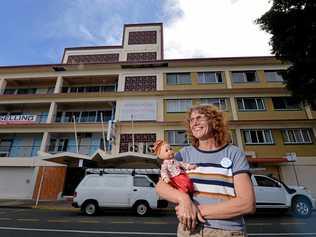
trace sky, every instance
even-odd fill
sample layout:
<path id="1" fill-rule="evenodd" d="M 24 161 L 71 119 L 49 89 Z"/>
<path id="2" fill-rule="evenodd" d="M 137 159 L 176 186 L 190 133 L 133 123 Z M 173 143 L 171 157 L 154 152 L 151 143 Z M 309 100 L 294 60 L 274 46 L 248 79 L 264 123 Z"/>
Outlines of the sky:
<path id="1" fill-rule="evenodd" d="M 122 33 L 124 24 L 162 22 L 164 27 L 164 55 L 166 59 L 213 57 L 262 56 L 271 55 L 271 47 L 269 43 L 270 35 L 261 30 L 259 26 L 253 22 L 271 8 L 270 0 L 2 0 L 0 10 L 0 66 L 47 64 L 57 64 L 61 62 L 64 48 L 71 47 L 91 46 L 120 45 L 122 41 Z"/>

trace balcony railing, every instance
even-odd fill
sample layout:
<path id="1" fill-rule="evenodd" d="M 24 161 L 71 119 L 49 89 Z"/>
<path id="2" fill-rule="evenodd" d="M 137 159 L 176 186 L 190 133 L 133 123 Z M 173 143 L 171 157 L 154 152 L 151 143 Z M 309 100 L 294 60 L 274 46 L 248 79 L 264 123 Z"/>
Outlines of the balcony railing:
<path id="1" fill-rule="evenodd" d="M 40 147 L 41 146 L 0 146 L 0 157 L 30 157 L 37 156 L 37 151 L 39 151 Z"/>
<path id="2" fill-rule="evenodd" d="M 63 87 L 62 89 L 62 93 L 76 93 L 74 94 L 83 93 L 99 93 L 112 92 L 116 92 L 117 90 L 117 85 L 115 84 L 110 84 L 112 85 L 93 86 L 86 86 L 68 87 Z"/>
<path id="3" fill-rule="evenodd" d="M 0 94 L 9 95 L 19 95 L 36 94 L 52 94 L 54 91 L 54 87 L 50 87 L 46 88 L 8 88 L 0 90 Z"/>
<path id="4" fill-rule="evenodd" d="M 64 152 L 68 152 L 77 153 L 77 146 L 75 145 L 66 145 L 60 144 L 62 145 L 58 145 L 52 144 L 54 145 L 48 145 L 47 148 L 47 152 L 53 154 Z M 104 145 L 80 145 L 82 144 L 78 145 L 78 152 L 79 154 L 88 155 L 92 155 L 96 150 L 105 148 L 102 146 Z"/>

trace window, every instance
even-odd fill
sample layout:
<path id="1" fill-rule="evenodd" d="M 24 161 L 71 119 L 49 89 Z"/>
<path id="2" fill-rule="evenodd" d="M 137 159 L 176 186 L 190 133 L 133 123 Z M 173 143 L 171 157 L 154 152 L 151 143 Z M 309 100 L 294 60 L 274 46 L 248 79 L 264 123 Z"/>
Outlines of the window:
<path id="1" fill-rule="evenodd" d="M 264 71 L 265 77 L 268 82 L 282 82 L 284 81 L 282 75 L 281 77 L 280 71 Z"/>
<path id="2" fill-rule="evenodd" d="M 259 176 L 255 176 L 256 181 L 258 185 L 258 186 L 269 187 L 280 187 L 280 185 L 276 182 L 272 180 L 265 177 Z"/>
<path id="3" fill-rule="evenodd" d="M 272 144 L 274 143 L 271 130 L 269 129 L 260 129 L 256 130 L 252 129 L 250 130 L 244 130 L 243 132 L 246 145 L 247 144 Z"/>
<path id="4" fill-rule="evenodd" d="M 312 142 L 311 135 L 309 129 L 283 129 L 282 132 L 284 143 L 285 144 L 311 144 Z"/>
<path id="5" fill-rule="evenodd" d="M 261 111 L 265 110 L 265 107 L 263 98 L 237 98 L 237 102 L 238 108 L 240 111 Z"/>
<path id="6" fill-rule="evenodd" d="M 151 187 L 153 186 L 151 182 L 150 182 L 144 177 L 140 177 L 134 176 L 134 186 L 139 187 Z"/>
<path id="7" fill-rule="evenodd" d="M 232 81 L 235 83 L 244 83 L 253 82 L 257 82 L 258 80 L 257 81 L 256 71 L 234 71 L 236 72 L 232 72 Z"/>
<path id="8" fill-rule="evenodd" d="M 167 100 L 167 112 L 187 112 L 190 107 L 192 107 L 192 100 L 188 99 L 184 99 L 180 100 L 181 99 L 177 100 Z"/>
<path id="9" fill-rule="evenodd" d="M 186 134 L 187 133 L 183 130 L 171 130 L 167 132 L 168 136 L 168 143 L 172 145 L 188 145 L 188 140 Z"/>
<path id="10" fill-rule="evenodd" d="M 299 101 L 294 99 L 295 98 L 287 97 L 273 97 L 272 100 L 274 109 L 277 110 L 301 110 L 301 105 Z"/>
<path id="11" fill-rule="evenodd" d="M 54 138 L 50 140 L 50 143 L 48 148 L 48 152 L 53 153 L 61 152 L 63 151 L 67 151 L 68 139 L 66 138 Z"/>
<path id="12" fill-rule="evenodd" d="M 217 83 L 223 83 L 222 74 L 221 72 L 199 72 L 198 75 L 198 83 L 200 84 Z"/>
<path id="13" fill-rule="evenodd" d="M 190 73 L 167 73 L 167 84 L 170 85 L 187 84 L 192 84 L 191 77 L 190 78 Z"/>
<path id="14" fill-rule="evenodd" d="M 210 104 L 215 106 L 221 111 L 225 111 L 227 110 L 226 103 L 226 99 L 224 98 L 202 98 L 201 100 L 201 104 Z"/>

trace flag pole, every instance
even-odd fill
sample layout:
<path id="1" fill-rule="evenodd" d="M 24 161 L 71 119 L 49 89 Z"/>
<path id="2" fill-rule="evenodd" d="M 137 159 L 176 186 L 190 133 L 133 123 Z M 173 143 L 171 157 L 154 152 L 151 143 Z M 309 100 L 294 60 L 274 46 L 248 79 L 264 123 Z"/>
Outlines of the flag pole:
<path id="1" fill-rule="evenodd" d="M 78 142 L 77 131 L 76 126 L 75 115 L 73 115 L 73 119 L 74 131 L 76 146 L 76 152 L 79 153 Z"/>
<path id="2" fill-rule="evenodd" d="M 103 143 L 103 147 L 104 151 L 107 151 L 106 146 L 105 134 L 105 130 L 103 118 L 103 113 L 102 112 L 100 113 L 101 119 L 102 131 Z"/>
<path id="3" fill-rule="evenodd" d="M 134 127 L 133 118 L 133 114 L 131 114 L 131 118 L 132 132 L 132 151 L 135 152 L 134 150 L 135 148 L 134 133 Z"/>

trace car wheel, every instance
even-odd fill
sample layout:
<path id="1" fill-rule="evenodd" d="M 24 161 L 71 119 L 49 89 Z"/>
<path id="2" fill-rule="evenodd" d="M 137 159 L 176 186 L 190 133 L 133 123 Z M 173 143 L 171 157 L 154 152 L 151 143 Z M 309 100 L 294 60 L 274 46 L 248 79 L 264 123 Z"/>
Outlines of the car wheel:
<path id="1" fill-rule="evenodd" d="M 83 205 L 81 209 L 82 213 L 89 216 L 96 215 L 99 209 L 99 207 L 96 201 L 86 201 Z"/>
<path id="2" fill-rule="evenodd" d="M 145 216 L 149 213 L 150 209 L 150 208 L 147 202 L 142 201 L 140 202 L 135 203 L 134 208 L 135 213 L 139 216 Z"/>
<path id="3" fill-rule="evenodd" d="M 298 217 L 305 218 L 309 217 L 311 215 L 312 211 L 312 206 L 310 202 L 307 198 L 301 197 L 299 197 L 294 200 L 292 204 L 292 210 L 294 215 Z"/>

